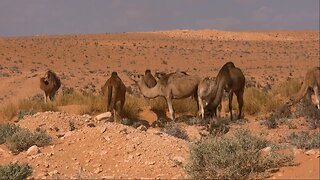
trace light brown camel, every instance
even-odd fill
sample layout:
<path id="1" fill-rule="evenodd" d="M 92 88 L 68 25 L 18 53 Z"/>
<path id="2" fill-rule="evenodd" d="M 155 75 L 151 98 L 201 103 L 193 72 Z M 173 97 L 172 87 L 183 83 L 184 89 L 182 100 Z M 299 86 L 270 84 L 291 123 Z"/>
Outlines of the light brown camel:
<path id="1" fill-rule="evenodd" d="M 204 106 L 206 106 L 209 102 L 210 100 L 214 98 L 214 92 L 213 92 L 216 86 L 215 81 L 216 78 L 212 78 L 206 77 L 201 80 L 198 86 L 198 94 L 199 110 L 198 115 L 202 118 L 204 118 Z M 221 107 L 222 109 L 221 103 L 218 107 L 218 117 L 220 117 Z"/>
<path id="2" fill-rule="evenodd" d="M 50 97 L 48 98 L 52 101 L 54 98 L 56 94 L 56 93 L 60 87 L 61 86 L 61 82 L 59 78 L 56 74 L 56 73 L 51 70 L 48 70 L 45 74 L 45 76 L 40 78 L 40 89 L 44 91 L 44 102 L 47 103 L 47 98 Z"/>
<path id="3" fill-rule="evenodd" d="M 165 98 L 167 102 L 170 115 L 170 118 L 174 120 L 175 118 L 175 113 L 172 104 L 172 99 L 181 99 L 193 96 L 195 97 L 196 101 L 198 100 L 197 95 L 197 90 L 200 79 L 199 77 L 195 76 L 186 75 L 181 73 L 173 73 L 169 76 L 165 76 L 161 78 L 158 82 L 155 87 L 151 88 L 148 88 L 143 80 L 143 76 L 137 75 L 139 76 L 132 76 L 129 78 L 136 82 L 139 87 L 140 90 L 144 97 L 149 98 L 155 98 L 159 96 L 161 96 Z"/>
<path id="4" fill-rule="evenodd" d="M 118 113 L 121 115 L 125 101 L 126 88 L 124 84 L 118 75 L 117 72 L 112 72 L 111 76 L 101 88 L 102 93 L 106 98 L 107 105 L 106 106 L 106 111 L 109 112 L 113 113 L 114 117 L 116 116 L 116 106 L 117 102 L 120 102 L 120 108 L 118 109 Z"/>
<path id="5" fill-rule="evenodd" d="M 241 70 L 241 69 L 235 67 L 234 63 L 232 62 L 227 62 L 220 70 L 217 76 L 216 81 L 216 86 L 213 92 L 215 95 L 214 97 L 205 108 L 205 113 L 212 117 L 212 115 L 216 116 L 217 108 L 218 106 L 221 102 L 224 90 L 228 91 L 229 97 L 229 102 L 230 118 L 232 121 L 233 117 L 232 110 L 232 105 L 233 93 L 236 93 L 239 109 L 238 119 L 240 119 L 242 114 L 243 103 L 243 98 L 245 83 L 245 78 Z"/>
<path id="6" fill-rule="evenodd" d="M 305 97 L 307 93 L 309 88 L 312 88 L 315 94 L 316 104 L 318 109 L 320 109 L 320 99 L 319 95 L 320 81 L 320 67 L 315 67 L 309 70 L 308 70 L 302 83 L 302 86 L 297 94 L 290 98 L 291 100 L 292 101 L 288 104 L 291 105 L 295 104 L 298 102 L 304 97 Z M 311 92 L 308 96 L 308 98 L 311 100 Z"/>
<path id="7" fill-rule="evenodd" d="M 154 87 L 157 83 L 156 79 L 154 77 L 151 73 L 151 70 L 149 69 L 148 68 L 145 72 L 144 78 L 143 78 L 146 85 L 150 88 Z"/>

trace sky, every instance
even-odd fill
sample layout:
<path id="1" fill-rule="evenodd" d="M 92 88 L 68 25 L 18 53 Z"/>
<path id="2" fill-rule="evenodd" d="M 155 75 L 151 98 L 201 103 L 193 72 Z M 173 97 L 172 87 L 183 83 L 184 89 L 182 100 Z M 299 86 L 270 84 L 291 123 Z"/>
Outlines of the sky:
<path id="1" fill-rule="evenodd" d="M 231 31 L 244 30 L 309 30 L 314 29 L 319 30 L 319 0 L 0 0 L 0 36 L 24 36 L 42 34 L 92 34 L 101 33 L 155 31 L 177 29 L 214 29 Z"/>

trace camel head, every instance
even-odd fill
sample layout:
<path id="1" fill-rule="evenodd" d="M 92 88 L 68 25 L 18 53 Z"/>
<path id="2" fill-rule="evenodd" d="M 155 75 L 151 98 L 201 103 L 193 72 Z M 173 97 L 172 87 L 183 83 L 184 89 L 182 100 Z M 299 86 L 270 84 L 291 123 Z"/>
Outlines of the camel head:
<path id="1" fill-rule="evenodd" d="M 140 74 L 131 74 L 127 76 L 130 77 L 128 78 L 137 84 L 140 84 L 138 83 L 143 82 L 143 79 L 144 75 Z"/>

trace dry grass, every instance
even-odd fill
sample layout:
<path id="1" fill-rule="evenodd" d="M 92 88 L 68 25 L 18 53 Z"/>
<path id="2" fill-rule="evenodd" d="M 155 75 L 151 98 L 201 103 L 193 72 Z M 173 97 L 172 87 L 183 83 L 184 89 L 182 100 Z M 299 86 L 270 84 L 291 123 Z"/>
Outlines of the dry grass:
<path id="1" fill-rule="evenodd" d="M 288 80 L 276 83 L 272 89 L 271 92 L 271 94 L 276 95 L 281 95 L 282 97 L 286 97 L 286 98 L 290 97 L 295 94 L 300 90 L 301 86 L 301 82 L 297 79 L 288 79 Z"/>

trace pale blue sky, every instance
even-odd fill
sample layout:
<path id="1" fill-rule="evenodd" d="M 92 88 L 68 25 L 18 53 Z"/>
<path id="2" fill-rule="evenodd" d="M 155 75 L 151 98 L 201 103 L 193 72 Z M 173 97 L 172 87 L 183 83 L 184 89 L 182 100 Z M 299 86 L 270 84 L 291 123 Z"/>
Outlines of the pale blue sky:
<path id="1" fill-rule="evenodd" d="M 294 30 L 315 29 L 319 30 L 319 0 L 0 0 L 0 36 L 32 35 L 37 34 L 64 34 L 120 32 L 151 31 L 174 29 L 206 29 L 233 30 L 253 30 L 276 29 L 290 29 Z"/>

